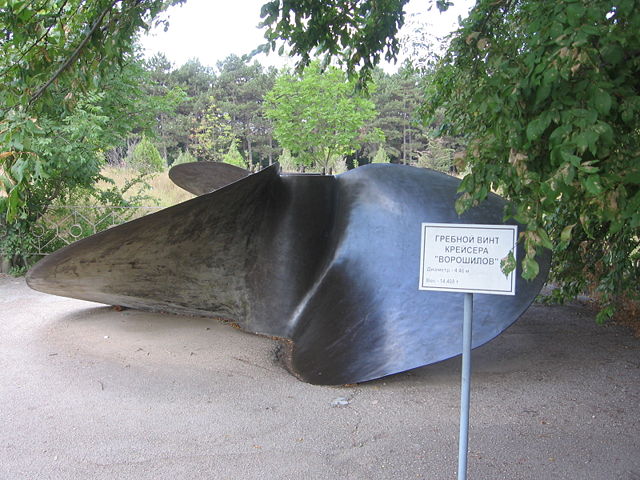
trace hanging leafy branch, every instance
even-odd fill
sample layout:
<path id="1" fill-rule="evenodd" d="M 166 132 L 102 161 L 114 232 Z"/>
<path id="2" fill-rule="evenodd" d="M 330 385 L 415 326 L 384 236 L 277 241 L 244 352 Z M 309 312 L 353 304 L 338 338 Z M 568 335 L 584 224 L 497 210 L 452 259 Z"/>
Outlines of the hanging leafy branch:
<path id="1" fill-rule="evenodd" d="M 135 119 L 141 120 L 146 109 L 139 109 L 140 95 L 128 95 L 136 83 L 131 77 L 135 69 L 135 38 L 138 31 L 147 28 L 155 16 L 169 4 L 181 1 L 147 0 L 44 0 L 36 2 L 13 0 L 0 1 L 0 216 L 5 238 L 27 238 L 31 228 L 53 200 L 69 194 L 76 188 L 90 188 L 100 177 L 100 170 L 103 160 L 99 154 L 123 137 Z M 0 246 L 1 253 L 11 256 L 5 244 Z"/>
<path id="2" fill-rule="evenodd" d="M 409 0 L 333 0 L 320 2 L 315 0 L 273 0 L 263 5 L 261 12 L 262 26 L 267 26 L 265 37 L 269 42 L 262 49 L 275 51 L 278 40 L 285 40 L 290 47 L 289 55 L 299 57 L 299 67 L 307 66 L 311 62 L 313 54 L 325 55 L 325 66 L 333 56 L 341 59 L 350 75 L 360 68 L 362 74 L 361 85 L 365 85 L 371 78 L 371 69 L 380 62 L 382 53 L 386 60 L 395 60 L 400 48 L 396 35 L 404 22 L 403 7 Z M 284 52 L 284 46 L 279 51 Z"/>
<path id="3" fill-rule="evenodd" d="M 624 295 L 637 296 L 640 277 L 640 49 L 638 2 L 632 0 L 619 2 L 570 0 L 564 2 L 516 0 L 507 2 L 480 2 L 463 24 L 433 80 L 425 110 L 427 115 L 442 107 L 453 131 L 466 134 L 471 145 L 465 156 L 471 171 L 463 181 L 457 207 L 461 211 L 482 201 L 492 189 L 511 199 L 513 207 L 507 214 L 528 226 L 522 237 L 527 254 L 523 261 L 525 279 L 538 275 L 535 253 L 540 248 L 554 248 L 553 278 L 563 287 L 556 295 L 570 297 L 595 285 L 603 303 L 600 321 L 613 313 L 617 299 Z"/>

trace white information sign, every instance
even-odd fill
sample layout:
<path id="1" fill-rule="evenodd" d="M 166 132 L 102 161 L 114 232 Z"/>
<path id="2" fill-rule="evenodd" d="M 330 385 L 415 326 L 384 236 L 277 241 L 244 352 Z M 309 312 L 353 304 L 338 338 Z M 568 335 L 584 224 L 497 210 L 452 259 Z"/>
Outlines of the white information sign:
<path id="1" fill-rule="evenodd" d="M 434 223 L 422 223 L 422 230 L 420 281 L 419 290 L 427 290 L 505 295 L 515 295 L 515 272 L 505 275 L 501 268 L 501 263 L 512 251 L 515 259 L 517 238 L 517 226 L 513 225 L 442 224 Z"/>

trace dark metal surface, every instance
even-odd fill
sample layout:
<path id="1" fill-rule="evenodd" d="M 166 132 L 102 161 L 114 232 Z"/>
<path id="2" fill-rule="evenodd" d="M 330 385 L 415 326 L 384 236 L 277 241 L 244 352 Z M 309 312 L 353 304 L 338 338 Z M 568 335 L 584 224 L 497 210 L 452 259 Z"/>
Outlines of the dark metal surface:
<path id="1" fill-rule="evenodd" d="M 288 339 L 287 367 L 302 380 L 317 384 L 340 384 L 366 381 L 432 363 L 460 354 L 463 313 L 463 294 L 418 291 L 421 222 L 502 224 L 504 202 L 497 195 L 460 217 L 453 210 L 459 180 L 437 172 L 405 166 L 377 164 L 358 168 L 338 176 L 279 175 L 275 166 L 189 201 L 84 239 L 47 257 L 30 271 L 27 278 L 30 287 L 53 294 L 142 309 L 223 317 L 235 321 L 245 330 Z M 541 289 L 549 268 L 549 254 L 539 257 L 542 274 L 531 283 L 517 278 L 517 296 L 475 295 L 473 346 L 479 346 L 497 336 L 523 313 Z"/>
<path id="2" fill-rule="evenodd" d="M 204 195 L 227 185 L 248 176 L 250 172 L 246 170 L 236 166 L 224 163 L 212 162 L 193 162 L 177 165 L 169 170 L 169 177 L 175 184 L 195 195 Z"/>

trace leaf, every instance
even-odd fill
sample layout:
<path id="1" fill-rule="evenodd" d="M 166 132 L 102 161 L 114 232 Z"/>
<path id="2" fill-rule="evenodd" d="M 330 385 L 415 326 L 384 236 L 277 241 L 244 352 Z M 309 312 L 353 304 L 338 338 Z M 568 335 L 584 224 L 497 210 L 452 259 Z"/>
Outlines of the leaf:
<path id="1" fill-rule="evenodd" d="M 553 243 L 552 243 L 548 234 L 544 228 L 540 228 L 536 231 L 540 239 L 540 244 L 544 247 L 550 250 L 554 249 L 553 248 Z"/>
<path id="2" fill-rule="evenodd" d="M 571 4 L 567 6 L 566 11 L 568 23 L 573 27 L 580 25 L 582 17 L 584 13 L 584 9 L 583 9 L 582 5 L 575 4 Z"/>
<path id="3" fill-rule="evenodd" d="M 441 12 L 445 12 L 449 7 L 453 5 L 453 2 L 449 0 L 436 0 L 436 5 L 439 11 Z"/>
<path id="4" fill-rule="evenodd" d="M 596 316 L 596 323 L 597 323 L 601 325 L 605 323 L 612 318 L 614 313 L 615 313 L 615 308 L 613 305 L 609 305 L 604 308 L 600 310 Z"/>
<path id="5" fill-rule="evenodd" d="M 0 173 L 0 182 L 5 191 L 8 192 L 15 186 L 7 176 Z"/>
<path id="6" fill-rule="evenodd" d="M 515 256 L 513 250 L 510 250 L 507 256 L 501 259 L 500 266 L 502 271 L 506 276 L 515 270 L 517 264 Z"/>
<path id="7" fill-rule="evenodd" d="M 574 223 L 574 224 L 566 226 L 562 231 L 560 237 L 561 241 L 565 243 L 569 243 L 571 239 L 572 235 L 572 231 L 573 229 L 576 225 L 576 223 Z"/>
<path id="8" fill-rule="evenodd" d="M 592 153 L 598 139 L 600 135 L 594 130 L 586 130 L 575 136 L 574 140 L 579 151 L 582 152 L 586 151 L 588 147 Z"/>
<path id="9" fill-rule="evenodd" d="M 532 280 L 538 276 L 539 270 L 539 265 L 537 261 L 531 256 L 527 255 L 523 261 L 522 264 L 523 269 L 522 273 L 522 277 L 527 280 Z"/>
<path id="10" fill-rule="evenodd" d="M 13 222 L 17 215 L 20 202 L 19 190 L 15 187 L 9 194 L 7 198 L 7 214 L 6 218 L 9 223 Z"/>
<path id="11" fill-rule="evenodd" d="M 631 172 L 623 176 L 623 182 L 627 184 L 640 184 L 640 171 L 634 171 L 636 172 Z"/>
<path id="12" fill-rule="evenodd" d="M 18 159 L 12 166 L 10 169 L 11 175 L 16 181 L 16 183 L 21 183 L 24 179 L 24 175 L 26 168 L 28 164 L 24 159 Z"/>
<path id="13" fill-rule="evenodd" d="M 46 168 L 41 160 L 37 160 L 35 163 L 35 176 L 39 179 L 44 179 L 49 178 L 50 175 L 47 172 Z"/>
<path id="14" fill-rule="evenodd" d="M 527 125 L 526 133 L 528 141 L 533 141 L 541 137 L 545 130 L 547 129 L 551 122 L 551 117 L 550 112 L 546 112 L 532 121 Z"/>
<path id="15" fill-rule="evenodd" d="M 461 215 L 470 208 L 471 208 L 473 204 L 473 200 L 469 193 L 464 192 L 456 201 L 455 206 L 456 214 Z"/>
<path id="16" fill-rule="evenodd" d="M 566 162 L 567 162 L 576 167 L 579 167 L 581 164 L 581 158 L 575 155 L 569 153 L 561 149 L 560 154 L 561 158 Z"/>
<path id="17" fill-rule="evenodd" d="M 608 115 L 610 111 L 612 104 L 612 100 L 610 95 L 604 90 L 600 88 L 596 90 L 595 94 L 593 96 L 593 104 L 595 108 L 600 115 Z"/>
<path id="18" fill-rule="evenodd" d="M 625 224 L 621 221 L 614 219 L 615 220 L 611 221 L 610 226 L 608 232 L 611 236 L 619 232 Z"/>
<path id="19" fill-rule="evenodd" d="M 565 140 L 566 136 L 570 133 L 572 129 L 571 125 L 563 124 L 556 128 L 551 134 L 549 138 L 554 143 L 558 144 Z"/>
<path id="20" fill-rule="evenodd" d="M 587 177 L 582 182 L 583 185 L 588 192 L 594 195 L 600 194 L 604 190 L 601 184 L 600 175 L 590 175 Z"/>
<path id="21" fill-rule="evenodd" d="M 578 170 L 587 173 L 591 174 L 599 172 L 600 170 L 599 168 L 592 165 L 593 162 L 584 162 L 578 166 Z"/>
<path id="22" fill-rule="evenodd" d="M 536 105 L 542 102 L 547 99 L 550 94 L 551 90 L 551 86 L 548 84 L 544 84 L 539 87 L 536 91 L 535 102 L 534 102 Z"/>

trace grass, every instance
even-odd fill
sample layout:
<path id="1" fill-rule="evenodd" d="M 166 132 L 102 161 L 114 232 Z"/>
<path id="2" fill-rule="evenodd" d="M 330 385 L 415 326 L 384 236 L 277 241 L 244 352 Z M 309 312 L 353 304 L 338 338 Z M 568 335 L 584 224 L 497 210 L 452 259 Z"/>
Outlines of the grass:
<path id="1" fill-rule="evenodd" d="M 151 189 L 143 193 L 158 202 L 156 206 L 167 207 L 186 201 L 195 196 L 184 190 L 173 183 L 168 176 L 168 170 L 147 176 L 145 180 Z M 139 172 L 133 169 L 122 167 L 106 166 L 101 173 L 106 177 L 112 179 L 119 188 L 123 188 L 125 184 L 138 176 Z M 140 186 L 136 185 L 129 191 L 125 194 L 125 198 L 130 198 L 140 192 Z M 98 188 L 109 188 L 108 184 L 102 182 L 98 184 Z M 155 202 L 152 200 L 148 202 L 149 206 L 154 206 Z"/>

